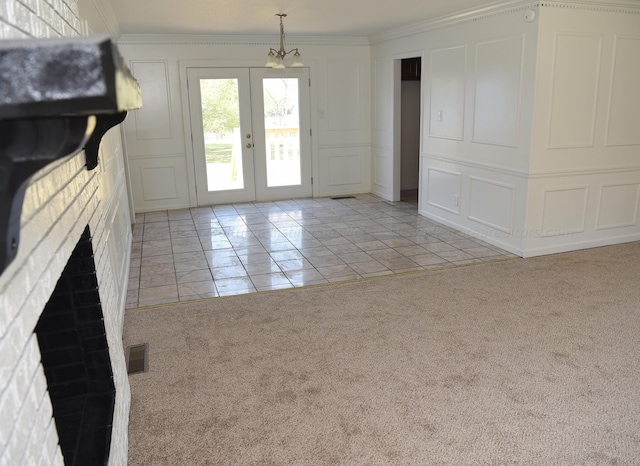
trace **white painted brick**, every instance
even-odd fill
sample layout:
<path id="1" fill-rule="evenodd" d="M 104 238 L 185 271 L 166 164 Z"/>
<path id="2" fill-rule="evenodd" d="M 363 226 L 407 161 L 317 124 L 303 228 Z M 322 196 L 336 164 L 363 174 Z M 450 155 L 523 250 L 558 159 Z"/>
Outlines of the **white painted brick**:
<path id="1" fill-rule="evenodd" d="M 4 310 L 0 314 L 0 335 L 4 335 L 7 331 L 8 327 L 11 322 L 9 319 L 9 314 L 8 310 L 10 304 L 7 296 L 2 292 L 0 287 L 0 309 Z"/>
<path id="2" fill-rule="evenodd" d="M 55 15 L 55 11 L 51 5 L 45 3 L 41 3 L 41 11 L 40 15 L 41 19 L 51 27 L 53 27 L 53 19 Z"/>
<path id="3" fill-rule="evenodd" d="M 62 466 L 64 465 L 64 461 L 63 456 L 59 448 L 55 451 L 54 457 L 51 462 L 51 466 Z"/>
<path id="4" fill-rule="evenodd" d="M 42 365 L 39 365 L 34 376 L 33 382 L 34 390 L 36 390 L 36 393 L 40 393 L 47 394 L 45 397 L 47 404 L 51 410 L 51 404 L 47 393 L 47 382 Z"/>
<path id="5" fill-rule="evenodd" d="M 14 17 L 12 21 L 13 25 L 26 33 L 30 33 L 31 29 L 30 10 L 25 6 L 21 3 L 15 2 L 14 7 Z"/>
<path id="6" fill-rule="evenodd" d="M 2 356 L 0 359 L 0 390 L 4 389 L 12 378 L 14 373 L 15 367 L 19 360 L 23 349 L 23 345 L 21 345 L 21 335 L 18 327 L 20 323 L 14 322 L 9 327 L 7 332 L 0 341 L 0 353 Z"/>
<path id="7" fill-rule="evenodd" d="M 49 26 L 49 24 L 45 22 L 47 21 L 42 20 L 45 25 L 46 29 L 46 35 L 42 37 L 49 38 L 56 38 L 60 36 Z"/>
<path id="8" fill-rule="evenodd" d="M 17 314 L 26 296 L 28 296 L 28 285 L 31 281 L 22 268 L 14 276 L 12 282 L 1 291 L 4 296 L 7 304 L 2 310 L 0 321 L 0 331 L 4 333 Z"/>
<path id="9" fill-rule="evenodd" d="M 127 464 L 127 429 L 130 404 L 130 393 L 122 349 L 122 332 L 124 293 L 120 269 L 128 257 L 127 252 L 131 240 L 126 199 L 120 192 L 124 174 L 119 132 L 111 132 L 106 137 L 100 151 L 101 165 L 90 173 L 84 168 L 85 156 L 81 153 L 58 160 L 36 174 L 27 190 L 23 210 L 20 248 L 15 261 L 0 276 L 0 414 L 0 464 L 50 464 L 63 465 L 63 459 L 57 444 L 55 425 L 51 420 L 51 405 L 46 390 L 46 382 L 33 329 L 73 248 L 86 224 L 90 224 L 92 234 L 96 239 L 97 272 L 117 391 L 111 459 L 111 464 Z M 79 16 L 78 2 L 73 0 L 0 0 L 0 38 L 55 37 L 62 35 L 88 34 L 88 23 Z M 122 235 L 117 241 L 106 241 L 112 228 L 111 235 Z M 121 214 L 112 209 L 122 209 Z"/>
<path id="10" fill-rule="evenodd" d="M 16 390 L 12 387 L 9 387 L 4 390 L 0 396 L 0 412 L 3 414 L 0 417 L 0 452 L 5 451 L 10 437 L 13 430 L 20 411 L 21 401 L 17 394 Z M 5 464 L 2 460 L 0 464 Z M 0 458 L 2 458 L 1 453 Z"/>
<path id="11" fill-rule="evenodd" d="M 14 372 L 11 382 L 13 386 L 19 395 L 29 393 L 30 389 L 36 390 L 35 386 L 32 386 L 35 373 L 40 363 L 40 355 L 38 349 L 37 341 L 35 341 L 35 335 L 30 340 L 17 363 L 17 367 Z"/>
<path id="12" fill-rule="evenodd" d="M 32 11 L 37 14 L 38 12 L 38 4 L 39 4 L 38 0 L 17 0 L 19 4 L 20 3 L 24 5 L 24 6 L 28 8 Z"/>
<path id="13" fill-rule="evenodd" d="M 8 25 L 4 23 L 0 23 L 0 25 L 2 28 L 2 35 L 3 39 L 8 40 L 13 40 L 24 39 L 29 38 L 29 35 L 25 32 L 21 30 L 14 26 Z"/>
<path id="14" fill-rule="evenodd" d="M 43 466 L 56 465 L 63 465 L 64 463 L 58 444 L 58 436 L 54 421 L 52 422 L 46 432 L 41 450 L 40 451 L 40 461 L 38 464 Z"/>
<path id="15" fill-rule="evenodd" d="M 0 2 L 0 19 L 5 21 L 7 23 L 11 23 L 14 17 L 13 12 L 14 4 L 14 0 L 4 0 Z"/>
<path id="16" fill-rule="evenodd" d="M 31 432 L 30 437 L 25 447 L 25 453 L 20 464 L 25 466 L 37 464 L 37 461 L 40 454 L 44 439 L 48 433 L 49 426 L 54 422 L 53 417 L 53 412 L 48 394 L 44 393 L 37 411 L 34 426 Z"/>
<path id="17" fill-rule="evenodd" d="M 33 390 L 29 390 L 24 400 L 6 449 L 5 452 L 6 457 L 10 464 L 18 465 L 24 455 L 26 446 L 32 431 L 40 401 L 36 397 Z"/>

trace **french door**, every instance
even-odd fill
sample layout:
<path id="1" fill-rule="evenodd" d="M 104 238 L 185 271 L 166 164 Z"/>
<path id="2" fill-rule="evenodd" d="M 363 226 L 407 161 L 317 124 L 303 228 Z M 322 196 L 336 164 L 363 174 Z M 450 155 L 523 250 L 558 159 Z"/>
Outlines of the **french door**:
<path id="1" fill-rule="evenodd" d="M 309 91 L 309 71 L 305 68 L 276 70 L 268 68 L 187 68 L 187 79 L 197 198 L 198 205 L 274 200 L 312 196 L 311 169 Z"/>

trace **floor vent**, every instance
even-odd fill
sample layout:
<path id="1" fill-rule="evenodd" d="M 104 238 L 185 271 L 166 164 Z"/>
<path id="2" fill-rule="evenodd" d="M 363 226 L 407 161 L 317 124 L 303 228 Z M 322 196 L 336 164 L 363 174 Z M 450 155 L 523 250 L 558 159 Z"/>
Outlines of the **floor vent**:
<path id="1" fill-rule="evenodd" d="M 148 343 L 132 346 L 127 347 L 126 355 L 126 359 L 128 374 L 133 374 L 148 371 Z"/>
<path id="2" fill-rule="evenodd" d="M 333 200 L 349 199 L 353 199 L 356 197 L 352 195 L 345 195 L 343 196 L 335 196 L 330 198 Z"/>

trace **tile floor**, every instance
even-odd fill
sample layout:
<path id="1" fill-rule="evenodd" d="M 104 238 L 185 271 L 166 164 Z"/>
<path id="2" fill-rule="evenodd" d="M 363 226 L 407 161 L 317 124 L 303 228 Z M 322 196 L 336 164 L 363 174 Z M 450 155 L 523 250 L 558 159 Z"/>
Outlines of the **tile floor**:
<path id="1" fill-rule="evenodd" d="M 213 206 L 137 214 L 133 232 L 132 258 L 127 298 L 127 308 L 157 304 L 351 280 L 368 277 L 512 258 L 516 256 L 419 215 L 415 200 L 402 196 L 406 201 L 390 203 L 368 193 L 345 199 L 320 198 Z"/>

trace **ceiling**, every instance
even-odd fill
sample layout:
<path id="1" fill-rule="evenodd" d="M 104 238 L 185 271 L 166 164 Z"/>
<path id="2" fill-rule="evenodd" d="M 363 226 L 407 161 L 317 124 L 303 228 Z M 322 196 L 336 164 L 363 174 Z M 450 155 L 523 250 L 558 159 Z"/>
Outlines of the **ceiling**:
<path id="1" fill-rule="evenodd" d="M 490 0 L 271 0 L 111 0 L 122 34 L 213 34 L 256 35 L 279 34 L 279 23 L 275 13 L 285 13 L 289 16 L 284 19 L 285 33 L 298 36 L 341 36 L 366 37 L 403 26 L 413 24 L 492 3 Z"/>

